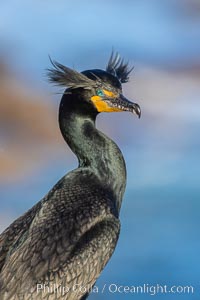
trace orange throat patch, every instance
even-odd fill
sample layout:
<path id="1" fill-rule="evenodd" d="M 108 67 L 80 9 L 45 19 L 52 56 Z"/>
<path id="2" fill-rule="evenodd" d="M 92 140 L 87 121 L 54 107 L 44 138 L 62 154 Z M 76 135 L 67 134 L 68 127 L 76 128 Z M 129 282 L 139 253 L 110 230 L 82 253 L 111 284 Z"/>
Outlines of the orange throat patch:
<path id="1" fill-rule="evenodd" d="M 122 111 L 122 110 L 116 107 L 112 107 L 99 96 L 95 95 L 96 96 L 91 97 L 91 99 L 93 103 L 98 111 L 99 112 L 118 112 Z M 117 98 L 117 95 L 110 91 L 103 89 L 103 93 L 108 97 L 111 98 Z"/>
<path id="2" fill-rule="evenodd" d="M 107 103 L 103 100 L 102 99 L 100 96 L 94 96 L 90 98 L 92 99 L 91 100 L 96 108 L 98 112 L 118 112 L 122 111 L 122 110 L 116 107 L 110 107 L 108 103 Z"/>

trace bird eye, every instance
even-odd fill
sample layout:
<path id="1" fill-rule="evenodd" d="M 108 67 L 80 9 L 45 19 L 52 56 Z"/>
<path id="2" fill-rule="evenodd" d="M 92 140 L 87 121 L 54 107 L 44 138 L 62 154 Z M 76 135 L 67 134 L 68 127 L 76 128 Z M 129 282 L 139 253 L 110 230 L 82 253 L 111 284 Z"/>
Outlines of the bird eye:
<path id="1" fill-rule="evenodd" d="M 99 89 L 100 90 L 97 90 L 96 94 L 101 97 L 105 95 L 104 94 L 103 91 Z"/>

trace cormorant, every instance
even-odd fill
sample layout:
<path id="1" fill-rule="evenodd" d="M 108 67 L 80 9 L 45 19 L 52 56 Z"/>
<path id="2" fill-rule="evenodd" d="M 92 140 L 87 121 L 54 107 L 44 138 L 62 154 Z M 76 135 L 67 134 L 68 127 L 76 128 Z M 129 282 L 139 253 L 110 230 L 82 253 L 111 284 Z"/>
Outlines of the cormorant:
<path id="1" fill-rule="evenodd" d="M 86 299 L 89 291 L 93 285 L 114 251 L 118 239 L 120 228 L 119 213 L 126 183 L 126 169 L 124 159 L 120 150 L 114 142 L 95 127 L 96 116 L 101 112 L 116 112 L 127 111 L 135 113 L 140 117 L 140 105 L 131 102 L 122 95 L 122 83 L 127 82 L 130 71 L 128 65 L 119 56 L 112 53 L 105 71 L 98 69 L 84 71 L 80 73 L 57 62 L 53 62 L 53 68 L 48 70 L 48 75 L 51 82 L 67 88 L 62 97 L 59 110 L 59 123 L 61 132 L 65 140 L 80 162 L 78 168 L 65 175 L 44 198 L 23 215 L 11 224 L 0 236 L 0 300 L 6 300 L 49 299 L 47 300 L 62 299 L 73 300 Z"/>

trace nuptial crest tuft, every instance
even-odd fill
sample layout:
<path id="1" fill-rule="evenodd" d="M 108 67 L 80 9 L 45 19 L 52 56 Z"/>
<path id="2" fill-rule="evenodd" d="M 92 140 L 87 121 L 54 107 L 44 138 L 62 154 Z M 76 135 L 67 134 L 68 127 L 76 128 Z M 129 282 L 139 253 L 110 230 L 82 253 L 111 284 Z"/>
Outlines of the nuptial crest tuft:
<path id="1" fill-rule="evenodd" d="M 133 67 L 131 68 L 129 68 L 128 63 L 124 63 L 124 61 L 117 52 L 115 55 L 113 51 L 112 50 L 111 56 L 109 60 L 108 64 L 106 68 L 106 71 L 112 74 L 118 78 L 121 83 L 125 83 L 128 82 L 129 78 L 129 75 L 133 69 Z"/>
<path id="2" fill-rule="evenodd" d="M 51 64 L 52 62 L 53 67 L 52 69 L 48 69 L 47 75 L 49 79 L 49 81 L 56 84 L 60 86 L 67 87 L 72 88 L 70 89 L 81 88 L 87 89 L 98 88 L 101 84 L 101 79 L 96 76 L 96 80 L 93 80 L 89 78 L 83 74 L 67 67 L 55 61 L 52 61 L 50 57 Z M 113 51 L 112 53 L 107 66 L 106 69 L 107 72 L 117 77 L 120 82 L 123 83 L 127 82 L 129 78 L 128 76 L 132 70 L 133 68 L 129 69 L 128 63 L 124 63 L 124 60 L 120 58 L 119 54 L 117 52 L 115 55 Z"/>
<path id="3" fill-rule="evenodd" d="M 47 69 L 47 75 L 49 79 L 49 81 L 56 84 L 60 86 L 72 88 L 72 89 L 77 88 L 91 89 L 91 88 L 96 86 L 95 82 L 84 75 L 59 63 L 55 61 L 52 61 L 50 57 L 51 64 L 52 62 L 53 68 L 51 69 Z"/>

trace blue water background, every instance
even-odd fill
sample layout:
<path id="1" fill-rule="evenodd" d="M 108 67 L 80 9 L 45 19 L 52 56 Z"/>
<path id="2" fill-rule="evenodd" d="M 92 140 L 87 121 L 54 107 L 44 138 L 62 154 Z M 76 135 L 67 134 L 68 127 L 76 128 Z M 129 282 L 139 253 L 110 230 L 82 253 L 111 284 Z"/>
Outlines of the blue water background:
<path id="1" fill-rule="evenodd" d="M 177 103 L 170 103 L 167 111 L 178 117 L 165 120 L 156 119 L 145 110 L 149 99 L 140 99 L 143 112 L 141 121 L 129 116 L 102 116 L 109 126 L 118 130 L 113 137 L 122 150 L 127 164 L 128 182 L 120 216 L 122 226 L 119 241 L 114 254 L 97 282 L 99 289 L 104 285 L 113 284 L 127 286 L 148 284 L 153 285 L 193 285 L 195 294 L 158 294 L 154 296 L 149 294 L 111 293 L 106 290 L 104 294 L 91 294 L 90 299 L 140 299 L 147 300 L 152 298 L 169 300 L 178 299 L 200 299 L 200 238 L 199 234 L 200 222 L 200 182 L 199 141 L 200 123 L 198 111 L 199 91 L 189 90 L 181 99 L 177 99 Z M 182 1 L 146 1 L 58 1 L 18 1 L 11 0 L 0 4 L 0 52 L 3 57 L 8 57 L 12 66 L 30 86 L 34 80 L 35 87 L 49 91 L 54 89 L 44 81 L 44 69 L 49 65 L 48 54 L 60 61 L 81 70 L 86 68 L 103 67 L 113 46 L 136 66 L 135 80 L 137 81 L 137 66 L 169 71 L 178 70 L 184 74 L 185 69 L 198 65 L 200 49 L 200 18 L 197 10 L 192 5 L 195 1 L 188 2 L 192 9 L 188 12 Z M 11 183 L 0 182 L 0 208 L 2 220 L 1 229 L 5 228 L 9 223 L 41 199 L 62 175 L 78 165 L 73 155 L 64 162 L 64 157 L 60 157 L 55 154 L 55 158 L 25 177 Z M 166 128 L 162 135 L 162 123 L 166 122 Z M 180 111 L 184 111 L 183 117 L 179 118 Z M 189 105 L 193 110 L 187 113 Z M 193 76 L 198 80 L 198 72 Z M 167 92 L 163 89 L 161 95 Z"/>

